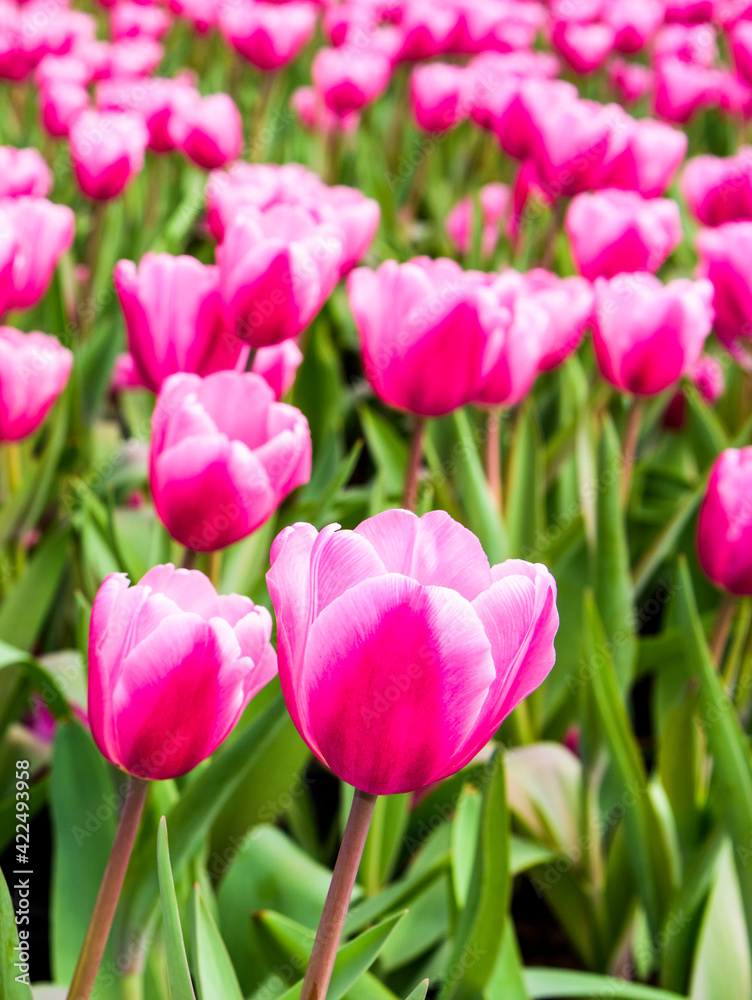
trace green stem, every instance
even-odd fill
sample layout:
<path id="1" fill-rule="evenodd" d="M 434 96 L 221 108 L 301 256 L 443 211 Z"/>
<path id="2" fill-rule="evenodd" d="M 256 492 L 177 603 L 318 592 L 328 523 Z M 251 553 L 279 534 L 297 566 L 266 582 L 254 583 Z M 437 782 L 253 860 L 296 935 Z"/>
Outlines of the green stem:
<path id="1" fill-rule="evenodd" d="M 352 893 L 375 805 L 376 796 L 356 789 L 346 827 L 303 983 L 300 1000 L 325 1000 Z"/>
<path id="2" fill-rule="evenodd" d="M 412 434 L 403 495 L 403 506 L 407 509 L 414 512 L 416 507 L 418 492 L 418 482 L 423 451 L 423 445 L 426 427 L 426 418 L 416 416 Z"/>
<path id="3" fill-rule="evenodd" d="M 489 488 L 498 511 L 502 510 L 503 495 L 502 486 L 501 439 L 502 411 L 500 407 L 495 407 L 488 412 L 487 423 L 486 458 L 486 471 Z"/>
<path id="4" fill-rule="evenodd" d="M 632 478 L 632 473 L 636 458 L 642 424 L 644 401 L 639 397 L 635 397 L 632 402 L 623 439 L 623 448 L 622 489 L 621 494 L 622 506 L 626 508 L 629 500 Z"/>
<path id="5" fill-rule="evenodd" d="M 735 596 L 728 593 L 724 593 L 718 608 L 710 644 L 711 653 L 717 669 L 720 667 L 738 604 L 738 600 Z"/>
<path id="6" fill-rule="evenodd" d="M 142 813 L 149 782 L 130 775 L 128 788 L 116 835 L 69 990 L 66 1000 L 89 1000 L 109 935 Z"/>

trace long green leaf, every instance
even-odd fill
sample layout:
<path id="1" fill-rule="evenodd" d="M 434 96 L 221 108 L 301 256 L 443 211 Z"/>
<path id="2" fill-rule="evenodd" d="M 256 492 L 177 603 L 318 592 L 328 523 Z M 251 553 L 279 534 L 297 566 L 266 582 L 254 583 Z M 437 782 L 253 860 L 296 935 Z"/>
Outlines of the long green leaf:
<path id="1" fill-rule="evenodd" d="M 243 1000 L 243 996 L 228 953 L 218 929 L 205 903 L 199 886 L 195 884 L 191 906 L 191 930 L 192 952 L 196 981 L 200 1000 L 212 1000 L 216 997 L 220 997 L 224 1000 Z"/>
<path id="2" fill-rule="evenodd" d="M 168 977 L 171 1000 L 195 1000 L 184 944 L 170 861 L 166 820 L 163 816 L 160 821 L 157 842 L 157 863 Z"/>
<path id="3" fill-rule="evenodd" d="M 5 1000 L 32 1000 L 28 974 L 20 963 L 21 955 L 19 936 L 23 936 L 23 944 L 30 945 L 28 912 L 24 916 L 19 908 L 19 922 L 17 927 L 16 918 L 8 887 L 0 870 L 0 996 Z"/>
<path id="4" fill-rule="evenodd" d="M 565 1000 L 569 998 L 602 1000 L 606 997 L 622 1000 L 683 1000 L 678 994 L 612 977 L 568 970 L 537 968 L 526 968 L 524 972 L 525 983 L 531 1000 Z"/>

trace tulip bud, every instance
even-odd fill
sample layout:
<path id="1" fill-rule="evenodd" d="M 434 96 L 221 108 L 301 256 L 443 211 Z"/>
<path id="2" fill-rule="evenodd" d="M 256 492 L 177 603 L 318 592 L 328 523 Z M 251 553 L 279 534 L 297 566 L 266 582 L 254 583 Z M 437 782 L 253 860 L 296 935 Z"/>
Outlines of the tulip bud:
<path id="1" fill-rule="evenodd" d="M 699 517 L 697 544 L 700 564 L 707 575 L 718 587 L 738 596 L 752 596 L 752 446 L 741 449 L 728 449 L 721 453 L 713 467 Z"/>

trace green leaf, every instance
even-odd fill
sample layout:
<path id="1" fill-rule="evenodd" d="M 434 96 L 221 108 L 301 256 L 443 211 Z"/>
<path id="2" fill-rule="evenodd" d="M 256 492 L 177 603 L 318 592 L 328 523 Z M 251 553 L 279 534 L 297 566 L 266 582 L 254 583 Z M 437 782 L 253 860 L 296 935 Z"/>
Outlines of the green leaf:
<path id="1" fill-rule="evenodd" d="M 612 977 L 568 970 L 540 968 L 526 968 L 524 972 L 525 983 L 531 1000 L 559 1000 L 593 998 L 600 1000 L 605 997 L 617 997 L 621 1000 L 683 1000 L 678 994 Z"/>
<path id="2" fill-rule="evenodd" d="M 429 984 L 429 980 L 425 979 L 418 984 L 411 992 L 405 1000 L 425 1000 Z"/>
<path id="3" fill-rule="evenodd" d="M 209 763 L 198 771 L 184 789 L 179 800 L 169 813 L 174 871 L 179 878 L 192 857 L 199 852 L 210 827 L 229 798 L 255 768 L 262 766 L 265 756 L 279 729 L 285 725 L 288 718 L 283 699 L 280 694 L 250 726 L 222 747 Z M 130 925 L 138 931 L 146 923 L 156 901 L 158 891 L 156 866 L 153 855 L 153 844 L 145 843 L 134 853 L 124 891 L 126 911 Z"/>
<path id="4" fill-rule="evenodd" d="M 243 996 L 228 953 L 218 929 L 204 901 L 199 886 L 195 884 L 191 907 L 191 934 L 193 962 L 199 997 L 203 1000 L 212 1000 L 216 997 L 220 997 L 224 1000 L 243 1000 Z"/>
<path id="5" fill-rule="evenodd" d="M 127 776 L 120 774 L 121 787 L 115 788 L 111 780 L 108 765 L 95 746 L 90 734 L 76 721 L 58 726 L 54 748 L 50 792 L 53 840 L 51 899 L 51 955 L 54 978 L 58 982 L 70 982 L 114 841 L 119 811 L 127 788 Z M 112 962 L 112 947 L 108 946 L 104 964 Z"/>
<path id="6" fill-rule="evenodd" d="M 535 550 L 544 534 L 545 522 L 545 470 L 541 434 L 533 400 L 528 398 L 522 405 L 516 422 L 509 466 L 506 514 L 509 543 L 509 552 L 512 557 L 520 557 Z"/>
<path id="7" fill-rule="evenodd" d="M 23 970 L 14 964 L 20 961 L 19 937 L 23 936 L 25 945 L 29 944 L 28 914 L 24 922 L 24 915 L 20 913 L 18 929 L 16 923 L 16 915 L 6 882 L 0 870 L 0 996 L 5 1000 L 33 1000 L 28 978 L 23 982 Z"/>
<path id="8" fill-rule="evenodd" d="M 498 750 L 487 766 L 483 807 L 467 904 L 461 912 L 448 966 L 449 973 L 442 986 L 441 1000 L 457 997 L 461 1000 L 474 1000 L 481 997 L 493 972 L 502 939 L 504 922 L 499 916 L 506 912 L 510 888 L 509 863 L 509 815 L 506 802 L 504 756 Z"/>
<path id="9" fill-rule="evenodd" d="M 523 965 L 511 917 L 506 917 L 504 935 L 496 964 L 485 994 L 486 1000 L 530 1000 L 525 983 Z"/>
<path id="10" fill-rule="evenodd" d="M 501 516 L 490 493 L 481 460 L 477 449 L 468 415 L 464 410 L 458 410 L 450 417 L 456 441 L 452 457 L 456 466 L 455 482 L 462 502 L 467 512 L 468 525 L 479 538 L 492 565 L 502 561 L 506 556 L 508 549 Z"/>
<path id="11" fill-rule="evenodd" d="M 168 843 L 166 817 L 161 817 L 157 842 L 157 859 L 158 875 L 169 986 L 171 1000 L 195 1000 L 184 944 L 173 880 Z"/>
<path id="12" fill-rule="evenodd" d="M 724 802 L 726 821 L 732 838 L 739 849 L 751 848 L 752 814 L 752 772 L 744 733 L 740 726 L 735 707 L 724 690 L 716 670 L 704 635 L 695 600 L 690 573 L 685 558 L 679 559 L 679 583 L 677 597 L 679 620 L 684 633 L 686 657 L 684 661 L 688 677 L 699 680 L 700 710 L 709 748 L 714 760 L 714 776 L 717 781 L 719 794 Z M 752 866 L 745 863 L 737 851 L 737 873 L 745 911 L 748 940 L 752 948 Z"/>
<path id="13" fill-rule="evenodd" d="M 371 896 L 375 895 L 386 883 L 397 860 L 409 814 L 411 795 L 384 795 L 377 798 L 359 870 L 359 880 L 365 885 L 367 893 Z"/>
<path id="14" fill-rule="evenodd" d="M 594 588 L 599 612 L 612 652 L 620 690 L 623 694 L 627 689 L 633 673 L 637 646 L 634 630 L 635 618 L 631 593 L 632 587 L 625 518 L 621 501 L 622 463 L 620 442 L 612 420 L 607 417 L 603 424 L 598 456 L 598 492 L 596 510 L 596 536 L 597 540 L 594 569 Z"/>
<path id="15" fill-rule="evenodd" d="M 374 409 L 363 404 L 358 410 L 358 412 L 369 452 L 376 467 L 383 475 L 386 493 L 389 497 L 400 496 L 403 486 L 408 457 L 408 444 L 399 434 L 392 423 Z"/>
<path id="16" fill-rule="evenodd" d="M 744 911 L 734 865 L 734 852 L 730 842 L 726 841 L 719 857 L 716 880 L 706 907 L 698 941 L 689 994 L 692 1000 L 725 1000 L 732 997 L 746 998 L 752 995 L 752 961 L 746 931 Z"/>
<path id="17" fill-rule="evenodd" d="M 70 533 L 68 527 L 60 527 L 44 539 L 22 575 L 7 594 L 0 609 L 0 634 L 4 642 L 24 650 L 29 650 L 35 642 L 51 608 L 70 557 L 69 549 Z"/>

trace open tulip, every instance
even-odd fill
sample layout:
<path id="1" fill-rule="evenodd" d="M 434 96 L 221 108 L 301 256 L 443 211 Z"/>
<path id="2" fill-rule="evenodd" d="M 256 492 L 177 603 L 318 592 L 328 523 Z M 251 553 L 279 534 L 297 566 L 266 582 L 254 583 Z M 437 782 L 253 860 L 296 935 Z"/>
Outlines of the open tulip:
<path id="1" fill-rule="evenodd" d="M 314 318 L 339 280 L 344 250 L 344 236 L 337 226 L 318 222 L 313 214 L 301 206 L 275 205 L 264 212 L 246 208 L 231 222 L 217 251 L 221 291 L 228 329 L 254 347 L 267 346 L 298 335 Z"/>
<path id="2" fill-rule="evenodd" d="M 116 112 L 100 112 L 90 109 L 82 112 L 75 118 L 70 128 L 70 151 L 76 178 L 83 193 L 94 200 L 105 201 L 117 197 L 143 167 L 149 134 L 141 118 L 133 114 Z"/>
<path id="3" fill-rule="evenodd" d="M 16 148 L 5 146 L 0 146 L 0 198 L 24 196 L 46 197 L 52 186 L 52 174 L 45 160 L 37 150 L 32 148 Z"/>
<path id="4" fill-rule="evenodd" d="M 679 205 L 668 198 L 644 199 L 636 192 L 608 189 L 594 193 L 584 193 L 575 197 L 568 210 L 565 225 L 574 260 L 581 274 L 590 281 L 599 276 L 611 277 L 621 272 L 647 271 L 656 272 L 682 240 L 682 225 Z"/>
<path id="5" fill-rule="evenodd" d="M 154 567 L 133 587 L 124 573 L 113 573 L 104 580 L 93 603 L 89 640 L 88 711 L 92 734 L 100 751 L 114 765 L 141 779 L 162 780 L 184 775 L 213 753 L 234 727 L 247 703 L 276 673 L 276 657 L 270 645 L 271 619 L 265 608 L 255 606 L 249 598 L 235 594 L 218 596 L 209 579 L 199 572 L 167 565 Z"/>
<path id="6" fill-rule="evenodd" d="M 599 278 L 595 283 L 596 313 L 593 333 L 595 352 L 603 376 L 621 391 L 647 396 L 662 392 L 691 370 L 699 358 L 713 324 L 712 287 L 708 281 L 675 280 L 664 286 L 654 275 L 647 273 L 621 275 L 610 280 Z"/>
<path id="7" fill-rule="evenodd" d="M 0 327 L 0 442 L 18 441 L 33 433 L 41 424 L 68 382 L 73 362 L 73 354 L 54 337 L 37 332 L 27 333 L 8 327 Z"/>
<path id="8" fill-rule="evenodd" d="M 545 567 L 515 560 L 491 567 L 475 535 L 440 511 L 419 518 L 404 510 L 391 510 L 368 519 L 351 532 L 331 525 L 319 532 L 309 523 L 286 528 L 274 542 L 267 580 L 277 619 L 280 681 L 293 722 L 313 753 L 342 779 L 368 794 L 391 794 L 417 790 L 462 769 L 487 744 L 510 711 L 544 680 L 555 660 L 553 640 L 558 626 L 555 582 Z"/>
<path id="9" fill-rule="evenodd" d="M 311 468 L 311 440 L 306 418 L 296 408 L 276 401 L 274 391 L 259 374 L 228 371 L 215 373 L 203 379 L 191 374 L 175 374 L 166 380 L 160 391 L 152 420 L 150 479 L 156 510 L 173 537 L 189 548 L 200 551 L 214 551 L 242 539 L 264 523 L 293 489 L 309 481 Z"/>
<path id="10" fill-rule="evenodd" d="M 0 244 L 12 236 L 15 244 L 12 272 L 12 287 L 6 304 L 7 310 L 23 310 L 31 308 L 42 298 L 48 286 L 60 256 L 72 246 L 75 220 L 73 211 L 67 206 L 55 204 L 44 198 L 24 197 L 6 199 L 1 202 L 3 219 L 0 223 Z"/>
<path id="11" fill-rule="evenodd" d="M 115 268 L 114 283 L 124 313 L 128 345 L 144 385 L 156 393 L 168 376 L 177 372 L 189 372 L 206 375 L 212 372 L 235 367 L 244 344 L 224 329 L 217 267 L 203 264 L 193 257 L 147 253 L 137 266 L 131 261 L 119 261 Z"/>
<path id="12" fill-rule="evenodd" d="M 724 450 L 714 464 L 699 516 L 697 543 L 700 564 L 707 575 L 717 586 L 732 594 L 740 596 L 752 596 L 752 447 Z"/>
<path id="13" fill-rule="evenodd" d="M 698 277 L 709 279 L 714 289 L 715 331 L 724 344 L 730 346 L 739 339 L 749 339 L 752 335 L 750 320 L 752 316 L 752 221 L 727 222 L 715 228 L 702 230 L 697 234 L 696 243 L 699 258 Z"/>

